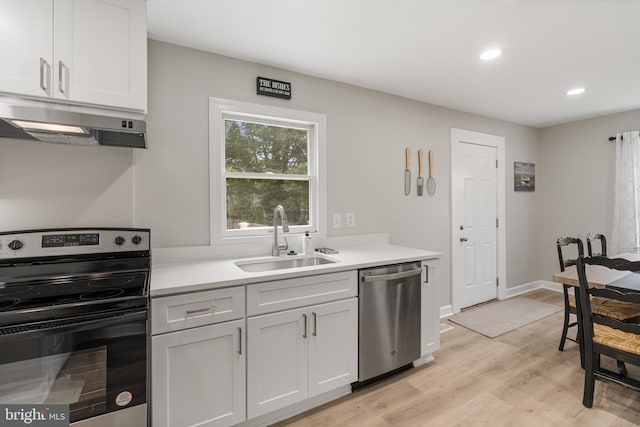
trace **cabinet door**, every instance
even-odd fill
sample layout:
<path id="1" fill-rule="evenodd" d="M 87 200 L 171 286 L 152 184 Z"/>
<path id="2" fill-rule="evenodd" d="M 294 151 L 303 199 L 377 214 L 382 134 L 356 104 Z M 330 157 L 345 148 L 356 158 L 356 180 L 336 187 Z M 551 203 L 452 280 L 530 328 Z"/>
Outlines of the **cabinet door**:
<path id="1" fill-rule="evenodd" d="M 201 426 L 212 427 L 229 426 L 245 420 L 245 369 L 244 320 L 230 322 L 160 335 L 152 337 L 152 418 L 154 427 L 176 427 Z"/>
<path id="2" fill-rule="evenodd" d="M 439 307 L 436 300 L 436 294 L 437 274 L 436 261 L 431 261 L 427 262 L 423 262 L 421 304 L 421 356 L 433 353 L 440 348 L 440 330 Z"/>
<path id="3" fill-rule="evenodd" d="M 2 65 L 0 69 L 0 92 L 42 97 L 48 97 L 51 93 L 51 78 L 53 54 L 53 0 L 3 0 L 0 4 L 0 54 Z"/>
<path id="4" fill-rule="evenodd" d="M 309 329 L 309 397 L 323 393 L 351 383 L 357 380 L 358 368 L 358 307 L 357 298 L 315 306 L 309 309 L 310 320 Z"/>
<path id="5" fill-rule="evenodd" d="M 248 418 L 253 418 L 303 400 L 307 398 L 308 382 L 308 345 L 307 347 L 309 319 L 305 308 L 249 318 L 247 322 L 248 355 L 247 366 L 247 396 Z"/>
<path id="6" fill-rule="evenodd" d="M 54 40 L 53 89 L 53 96 L 60 99 L 127 109 L 146 110 L 146 35 L 145 2 L 141 0 L 55 0 Z"/>

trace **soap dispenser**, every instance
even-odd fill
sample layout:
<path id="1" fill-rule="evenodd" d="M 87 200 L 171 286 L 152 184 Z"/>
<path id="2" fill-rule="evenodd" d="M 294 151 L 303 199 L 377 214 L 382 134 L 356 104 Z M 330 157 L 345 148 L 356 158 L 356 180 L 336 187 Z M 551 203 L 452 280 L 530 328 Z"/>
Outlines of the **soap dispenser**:
<path id="1" fill-rule="evenodd" d="M 302 252 L 303 254 L 307 254 L 312 253 L 311 242 L 312 237 L 310 235 L 308 231 L 305 231 L 304 238 L 303 236 L 302 243 Z"/>

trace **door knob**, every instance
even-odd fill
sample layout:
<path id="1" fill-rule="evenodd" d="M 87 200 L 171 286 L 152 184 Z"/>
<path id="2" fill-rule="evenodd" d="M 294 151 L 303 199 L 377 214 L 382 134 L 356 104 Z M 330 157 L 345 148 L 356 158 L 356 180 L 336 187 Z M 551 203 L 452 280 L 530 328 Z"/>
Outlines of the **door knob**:
<path id="1" fill-rule="evenodd" d="M 460 242 L 465 242 L 469 240 L 465 237 L 460 237 Z"/>

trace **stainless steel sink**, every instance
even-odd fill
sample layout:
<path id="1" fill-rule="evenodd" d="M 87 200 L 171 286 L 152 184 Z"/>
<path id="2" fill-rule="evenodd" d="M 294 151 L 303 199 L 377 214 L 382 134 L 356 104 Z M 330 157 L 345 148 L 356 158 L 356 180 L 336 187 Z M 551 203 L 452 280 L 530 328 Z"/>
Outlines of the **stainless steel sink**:
<path id="1" fill-rule="evenodd" d="M 246 272 L 261 272 L 285 269 L 314 266 L 334 263 L 337 261 L 319 256 L 310 256 L 308 257 L 285 258 L 277 259 L 265 259 L 249 261 L 241 261 L 235 262 L 235 265 Z"/>

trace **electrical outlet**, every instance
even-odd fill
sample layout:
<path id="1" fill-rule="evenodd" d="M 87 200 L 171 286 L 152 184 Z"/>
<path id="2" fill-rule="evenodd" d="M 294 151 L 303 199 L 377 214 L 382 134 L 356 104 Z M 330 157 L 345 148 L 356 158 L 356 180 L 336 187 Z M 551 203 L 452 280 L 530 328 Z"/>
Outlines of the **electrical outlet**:
<path id="1" fill-rule="evenodd" d="M 355 214 L 351 212 L 347 213 L 346 214 L 346 226 L 349 227 L 354 227 L 355 225 Z"/>
<path id="2" fill-rule="evenodd" d="M 339 213 L 334 213 L 333 216 L 333 228 L 341 228 L 342 224 L 341 223 L 341 214 Z"/>

